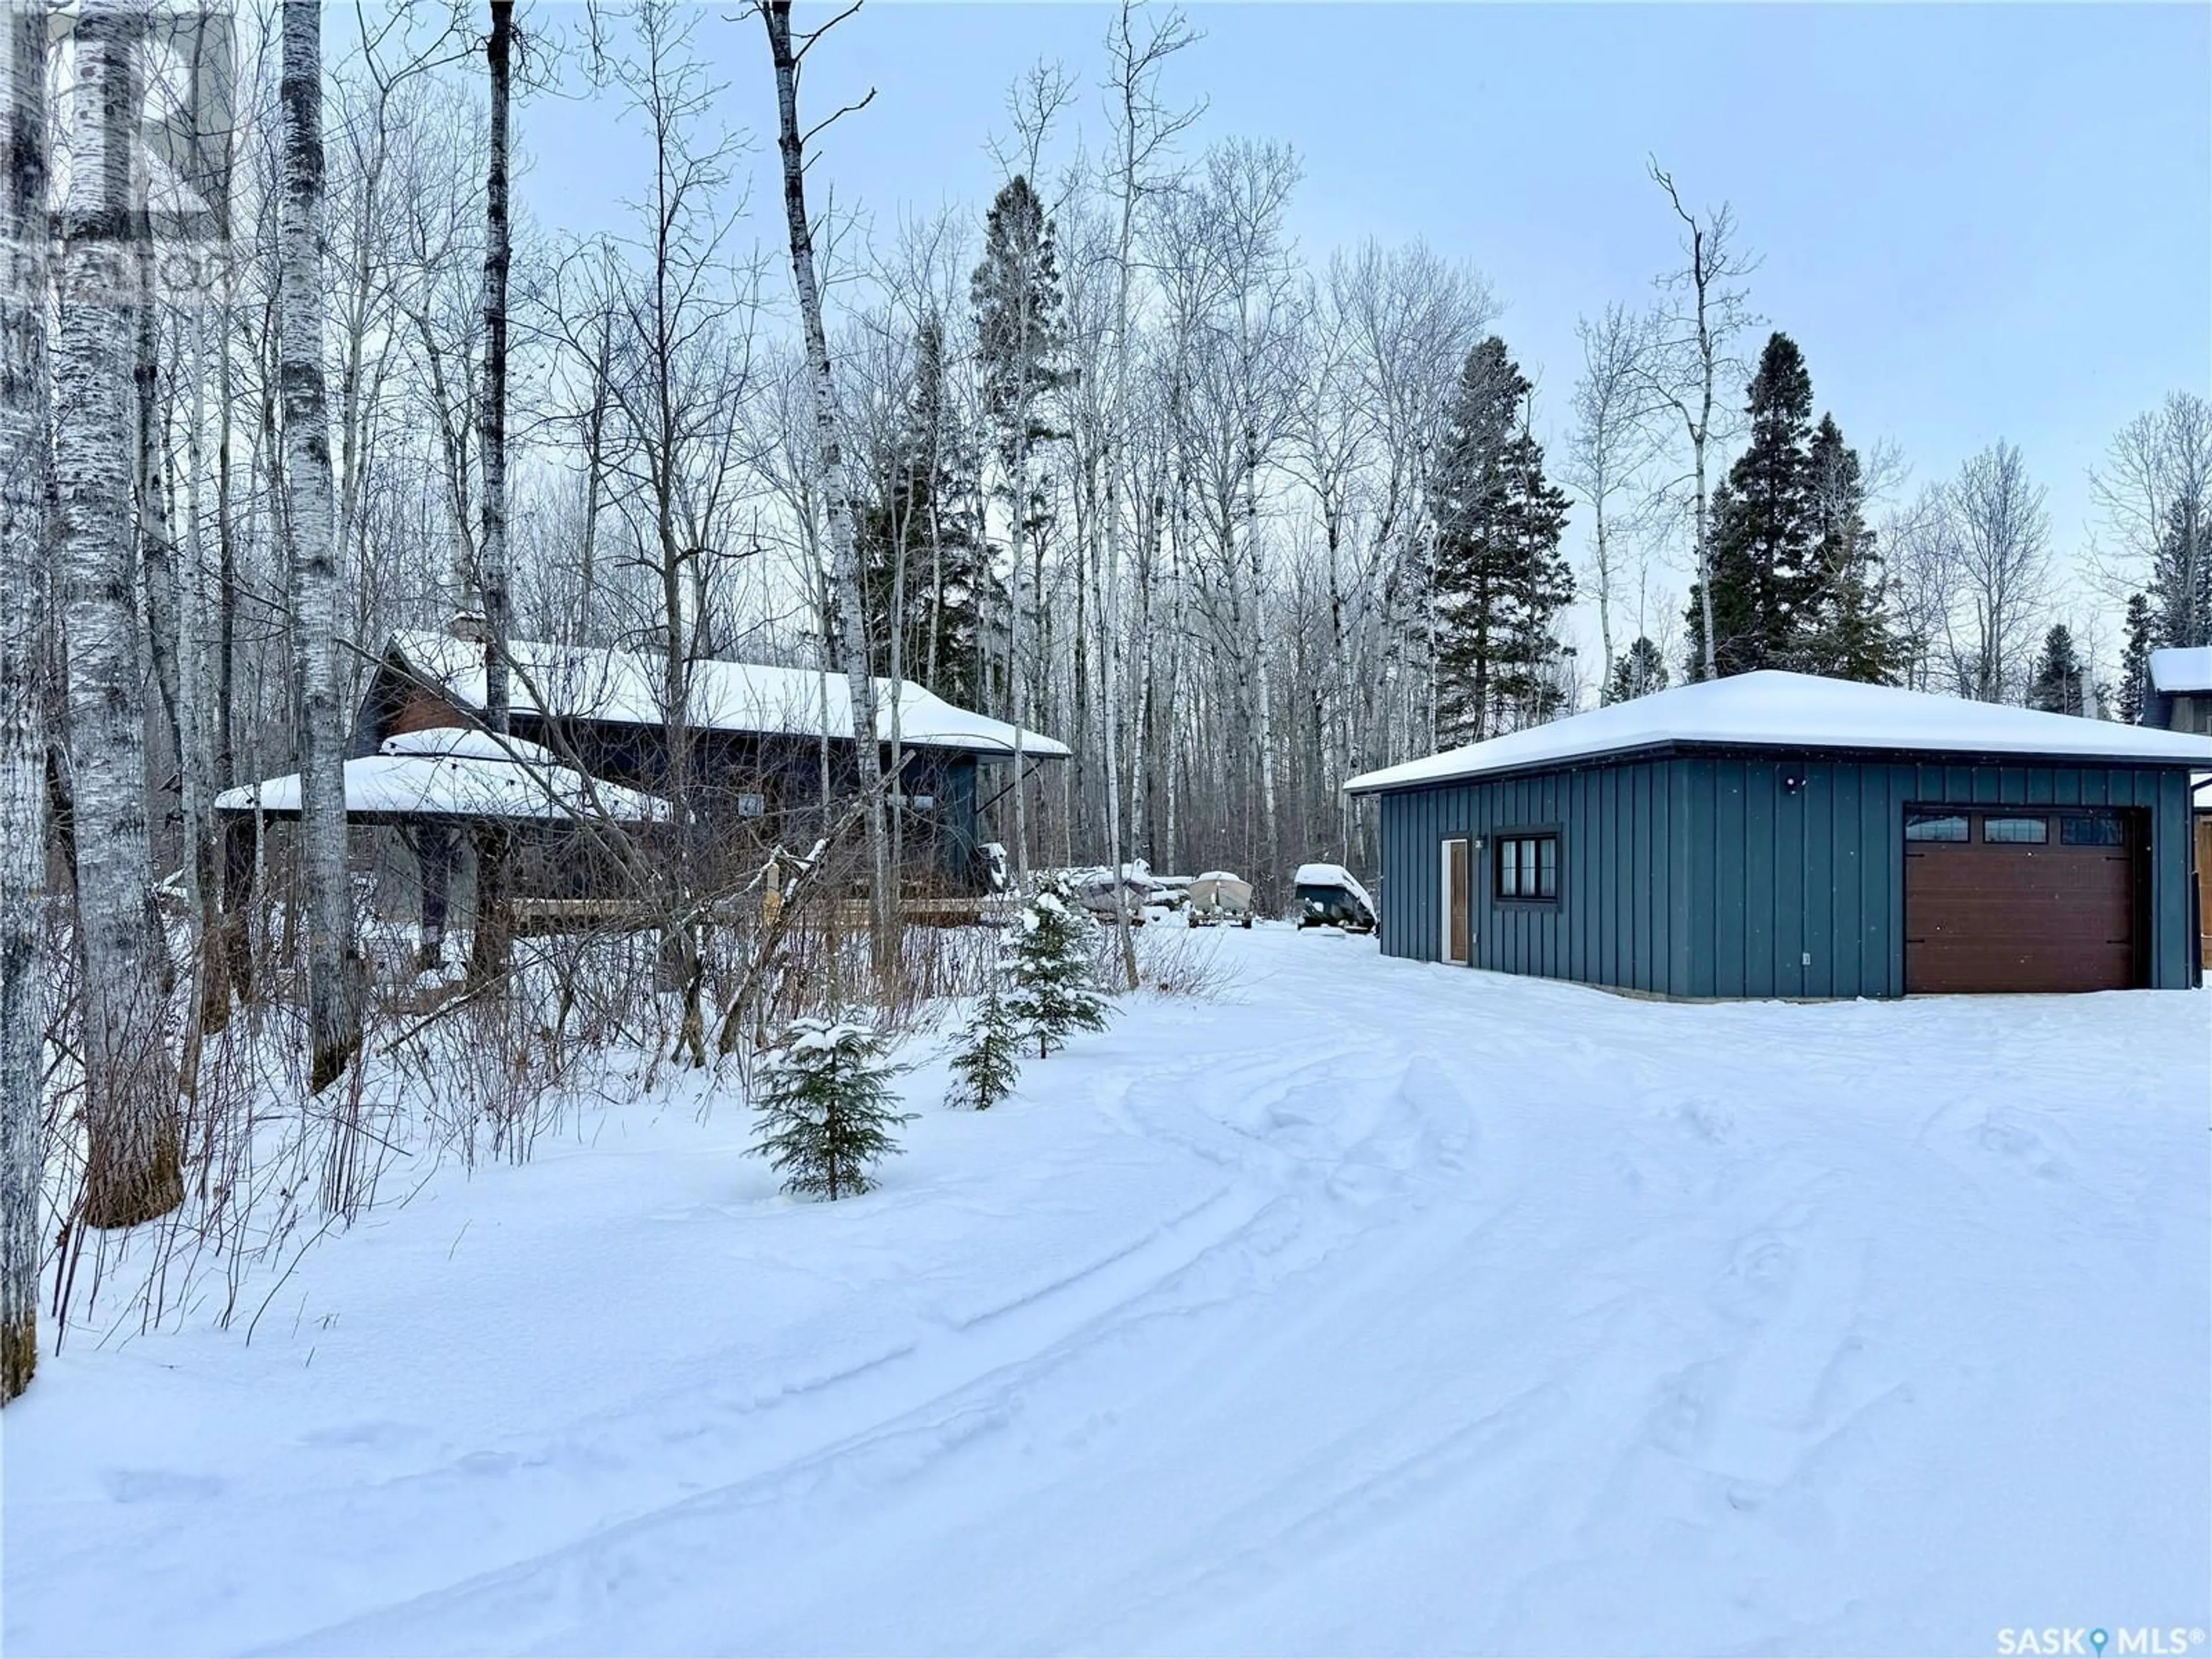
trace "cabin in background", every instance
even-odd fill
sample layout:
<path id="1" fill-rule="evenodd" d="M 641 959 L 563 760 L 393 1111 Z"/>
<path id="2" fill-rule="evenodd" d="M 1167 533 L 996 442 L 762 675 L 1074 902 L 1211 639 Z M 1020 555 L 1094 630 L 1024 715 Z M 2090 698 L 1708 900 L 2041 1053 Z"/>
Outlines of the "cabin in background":
<path id="1" fill-rule="evenodd" d="M 671 731 L 679 732 L 687 756 L 684 811 L 710 854 L 718 848 L 804 849 L 858 788 L 848 683 L 842 673 L 703 659 L 679 665 L 686 683 L 672 687 L 666 660 L 638 652 L 518 641 L 510 645 L 510 730 L 600 780 L 665 798 L 677 786 L 671 767 Z M 1012 725 L 951 704 L 912 682 L 878 679 L 878 726 L 887 775 L 896 756 L 902 886 L 921 896 L 964 896 L 988 889 L 990 809 L 1010 787 L 1018 734 Z M 434 727 L 480 726 L 485 698 L 484 643 L 466 633 L 395 633 L 365 691 L 349 753 L 370 756 L 391 738 Z M 1023 732 L 1018 745 L 1024 766 L 1067 758 L 1066 746 L 1036 732 Z M 686 715 L 672 728 L 666 711 L 680 702 Z"/>
<path id="2" fill-rule="evenodd" d="M 854 800 L 859 782 L 848 684 L 842 673 L 711 660 L 679 664 L 684 684 L 672 688 L 666 662 L 642 653 L 526 641 L 512 642 L 508 735 L 484 730 L 485 643 L 463 617 L 452 633 L 395 633 L 382 653 L 357 710 L 343 768 L 351 863 L 386 916 L 419 918 L 425 958 L 435 962 L 449 905 L 473 907 L 473 830 L 497 823 L 506 834 L 511 892 L 533 919 L 552 927 L 625 900 L 638 854 L 654 864 L 681 858 L 696 890 L 734 890 L 779 853 L 804 857 Z M 1069 757 L 1064 744 L 950 703 L 912 683 L 877 680 L 884 767 L 893 786 L 900 897 L 922 913 L 954 912 L 992 887 L 991 809 L 1010 790 L 1018 750 L 1023 768 Z M 225 904 L 239 926 L 266 852 L 265 826 L 298 820 L 301 781 L 289 775 L 226 790 L 214 804 L 225 830 Z"/>

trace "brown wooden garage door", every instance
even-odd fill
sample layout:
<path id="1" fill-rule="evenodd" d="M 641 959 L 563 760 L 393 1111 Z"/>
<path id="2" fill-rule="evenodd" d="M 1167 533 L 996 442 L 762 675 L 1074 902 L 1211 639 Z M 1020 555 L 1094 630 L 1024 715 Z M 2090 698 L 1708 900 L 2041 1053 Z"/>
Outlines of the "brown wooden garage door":
<path id="1" fill-rule="evenodd" d="M 2136 845 L 2140 832 L 2133 814 L 1927 808 L 1909 810 L 1905 817 L 1905 987 L 1908 993 L 2067 992 L 2127 988 L 2136 984 Z"/>

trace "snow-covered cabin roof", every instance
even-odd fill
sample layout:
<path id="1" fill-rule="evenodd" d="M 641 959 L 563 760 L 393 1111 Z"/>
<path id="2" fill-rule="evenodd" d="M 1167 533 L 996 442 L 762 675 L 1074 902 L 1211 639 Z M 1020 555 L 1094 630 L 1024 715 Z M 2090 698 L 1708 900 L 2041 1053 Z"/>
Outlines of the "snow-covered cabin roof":
<path id="1" fill-rule="evenodd" d="M 441 728 L 393 736 L 375 754 L 347 761 L 343 768 L 347 814 L 355 817 L 566 819 L 582 815 L 636 823 L 665 817 L 665 804 L 653 795 L 587 778 L 535 744 L 462 728 Z M 223 791 L 214 802 L 217 811 L 295 817 L 301 811 L 301 779 L 295 773 Z"/>
<path id="2" fill-rule="evenodd" d="M 2197 765 L 2212 762 L 2212 738 L 1777 671 L 1763 671 L 1679 687 L 1352 778 L 1344 787 L 1348 793 L 1365 793 L 1680 745 L 1796 750 L 1934 753 Z"/>
<path id="3" fill-rule="evenodd" d="M 563 718 L 656 726 L 664 723 L 663 666 L 641 653 L 512 641 L 511 707 Z M 842 673 L 702 659 L 691 665 L 690 720 L 693 728 L 805 737 L 849 737 L 852 731 L 850 687 Z M 898 733 L 904 745 L 1012 756 L 1018 730 L 1013 725 L 957 707 L 910 682 L 878 678 L 878 729 L 884 742 L 892 738 L 895 690 Z M 482 709 L 486 691 L 483 645 L 443 634 L 410 631 L 394 634 L 391 646 L 409 668 L 470 709 Z M 1026 757 L 1066 758 L 1068 747 L 1040 733 L 1024 732 L 1020 746 Z M 550 711 L 538 708 L 540 696 L 553 705 Z"/>
<path id="4" fill-rule="evenodd" d="M 2149 656 L 2149 669 L 2154 689 L 2166 694 L 2212 692 L 2212 646 L 2190 647 L 2168 647 L 2153 651 Z"/>

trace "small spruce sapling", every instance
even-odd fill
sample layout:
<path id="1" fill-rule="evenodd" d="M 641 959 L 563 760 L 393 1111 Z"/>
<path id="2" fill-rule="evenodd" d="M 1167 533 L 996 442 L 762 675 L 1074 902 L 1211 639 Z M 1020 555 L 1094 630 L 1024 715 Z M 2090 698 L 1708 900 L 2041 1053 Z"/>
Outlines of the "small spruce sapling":
<path id="1" fill-rule="evenodd" d="M 893 1132 L 913 1117 L 897 1111 L 890 1080 L 905 1069 L 885 1060 L 886 1036 L 866 1025 L 842 1020 L 804 1018 L 794 1021 L 763 1059 L 757 1080 L 758 1143 L 748 1150 L 766 1156 L 785 1179 L 783 1191 L 793 1195 L 836 1199 L 864 1194 L 877 1185 L 870 1170 L 877 1162 L 900 1151 Z"/>
<path id="2" fill-rule="evenodd" d="M 1019 1076 L 1019 1047 L 1023 1034 L 1002 982 L 1002 970 L 992 972 L 950 1065 L 952 1077 L 946 1103 L 980 1110 L 988 1109 L 1011 1093 Z"/>
<path id="3" fill-rule="evenodd" d="M 1072 1030 L 1103 1030 L 1107 1020 L 1105 999 L 1093 984 L 1088 917 L 1073 900 L 1072 890 L 1062 878 L 1047 878 L 1017 920 L 1006 956 L 1014 988 L 1006 1000 L 1011 1014 L 1037 1042 L 1041 1059 L 1064 1045 Z"/>

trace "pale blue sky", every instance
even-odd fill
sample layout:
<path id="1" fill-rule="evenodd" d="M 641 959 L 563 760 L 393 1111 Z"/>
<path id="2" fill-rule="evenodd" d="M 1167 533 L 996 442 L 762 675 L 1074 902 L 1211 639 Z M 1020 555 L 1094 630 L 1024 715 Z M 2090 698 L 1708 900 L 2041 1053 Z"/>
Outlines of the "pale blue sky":
<path id="1" fill-rule="evenodd" d="M 1186 9 L 1206 37 L 1170 64 L 1166 94 L 1211 103 L 1188 149 L 1231 133 L 1287 141 L 1305 163 L 1292 226 L 1310 258 L 1365 237 L 1420 239 L 1487 273 L 1506 306 L 1501 331 L 1542 388 L 1545 416 L 1561 418 L 1577 367 L 1574 320 L 1613 300 L 1640 303 L 1674 252 L 1674 223 L 1643 169 L 1655 152 L 1693 199 L 1730 202 L 1763 264 L 1751 283 L 1756 308 L 1805 349 L 1820 402 L 1858 443 L 1894 439 L 1923 481 L 2001 435 L 2018 443 L 2049 494 L 2055 547 L 2070 558 L 2092 526 L 2086 472 L 2116 427 L 2174 388 L 2212 392 L 2212 7 L 2194 6 L 1394 5 L 1342 3 L 1201 5 Z M 1059 58 L 1086 87 L 1079 117 L 1097 134 L 1106 9 L 1085 4 L 872 3 L 814 54 L 805 94 L 816 115 L 874 85 L 876 101 L 832 131 L 810 178 L 889 224 L 901 208 L 985 203 L 1001 176 L 987 148 L 1010 82 L 1041 56 Z M 520 114 L 534 165 L 525 195 L 541 225 L 595 226 L 641 160 L 611 136 L 600 110 L 536 99 Z M 703 14 L 700 34 L 727 83 L 730 124 L 772 136 L 773 91 L 760 26 Z M 754 153 L 757 233 L 772 246 L 781 236 L 769 146 Z"/>

